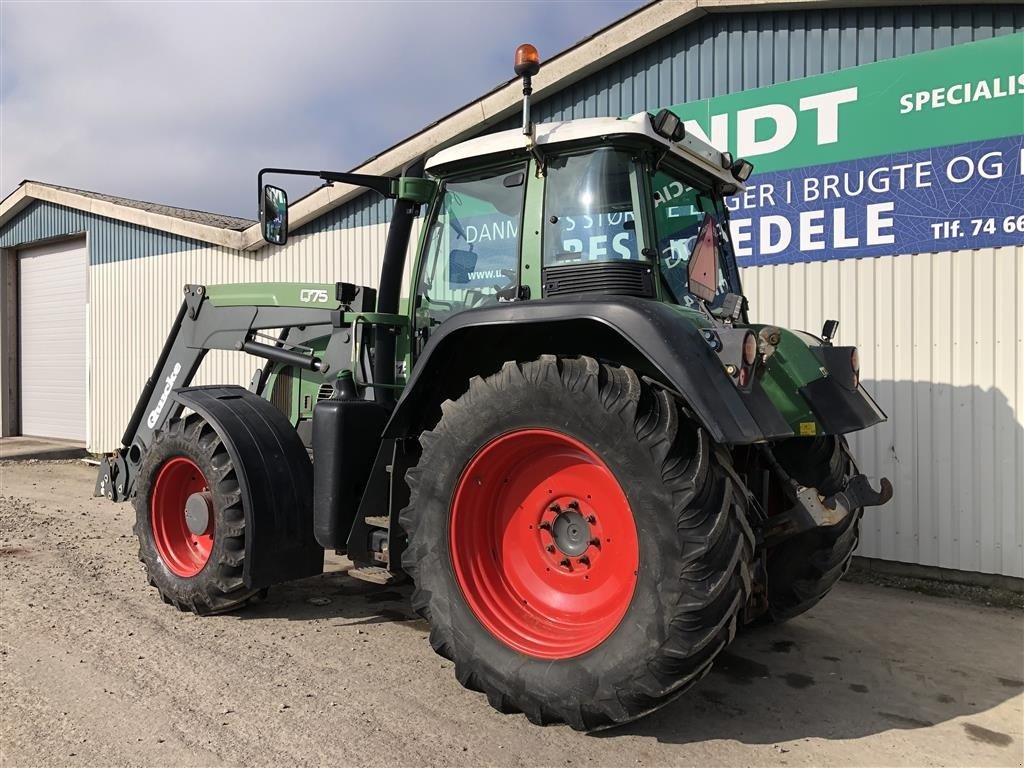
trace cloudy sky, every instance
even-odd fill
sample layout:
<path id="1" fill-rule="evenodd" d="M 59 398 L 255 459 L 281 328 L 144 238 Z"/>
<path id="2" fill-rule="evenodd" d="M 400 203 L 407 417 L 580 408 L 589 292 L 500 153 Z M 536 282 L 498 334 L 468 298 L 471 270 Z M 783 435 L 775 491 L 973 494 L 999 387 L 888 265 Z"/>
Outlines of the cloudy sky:
<path id="1" fill-rule="evenodd" d="M 267 165 L 346 170 L 511 77 L 511 55 L 519 42 L 534 42 L 543 57 L 553 55 L 644 4 L 644 0 L 414 2 L 226 3 L 54 3 L 0 1 L 0 198 L 26 178 L 129 197 L 249 217 L 254 217 L 256 171 Z"/>

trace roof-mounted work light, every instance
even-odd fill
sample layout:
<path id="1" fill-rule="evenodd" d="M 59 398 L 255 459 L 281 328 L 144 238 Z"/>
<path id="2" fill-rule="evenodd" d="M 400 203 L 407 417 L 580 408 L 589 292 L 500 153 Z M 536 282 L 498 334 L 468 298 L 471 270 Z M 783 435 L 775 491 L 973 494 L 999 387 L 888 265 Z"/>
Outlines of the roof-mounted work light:
<path id="1" fill-rule="evenodd" d="M 668 109 L 662 109 L 651 118 L 652 126 L 655 132 L 667 139 L 674 142 L 682 140 L 685 136 L 685 127 L 680 118 Z"/>
<path id="2" fill-rule="evenodd" d="M 734 162 L 731 166 L 731 172 L 734 178 L 741 182 L 745 182 L 750 176 L 753 170 L 753 165 L 748 160 L 740 159 Z"/>

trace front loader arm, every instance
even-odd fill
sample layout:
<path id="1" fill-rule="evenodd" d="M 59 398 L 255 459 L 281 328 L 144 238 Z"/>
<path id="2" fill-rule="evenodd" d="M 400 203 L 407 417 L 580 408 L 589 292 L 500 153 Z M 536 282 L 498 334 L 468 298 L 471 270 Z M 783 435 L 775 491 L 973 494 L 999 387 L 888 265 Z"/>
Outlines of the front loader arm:
<path id="1" fill-rule="evenodd" d="M 254 303 L 240 304 L 228 294 L 221 302 L 211 300 L 211 292 L 216 293 L 219 286 L 186 285 L 184 299 L 152 372 L 144 386 L 121 441 L 121 448 L 102 460 L 94 492 L 115 501 L 126 501 L 133 493 L 137 471 L 157 431 L 181 413 L 183 407 L 174 394 L 180 389 L 189 386 L 206 354 L 211 348 L 241 351 L 270 360 L 325 373 L 339 371 L 350 362 L 350 347 L 342 342 L 343 336 L 335 334 L 321 358 L 286 344 L 282 338 L 275 343 L 258 342 L 258 332 L 275 329 L 324 327 L 323 335 L 348 324 L 342 299 L 357 293 L 364 293 L 364 304 L 375 300 L 373 289 L 354 290 L 348 284 L 294 286 L 296 295 L 313 298 L 317 306 L 289 306 L 280 300 L 279 293 L 290 286 L 278 284 L 261 290 L 255 285 L 247 298 Z"/>

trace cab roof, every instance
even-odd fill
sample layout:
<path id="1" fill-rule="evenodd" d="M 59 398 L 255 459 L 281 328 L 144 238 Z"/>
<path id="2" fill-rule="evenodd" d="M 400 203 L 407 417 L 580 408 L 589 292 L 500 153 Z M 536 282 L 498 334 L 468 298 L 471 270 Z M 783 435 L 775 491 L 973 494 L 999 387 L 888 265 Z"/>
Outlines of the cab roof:
<path id="1" fill-rule="evenodd" d="M 627 118 L 600 117 L 536 124 L 534 133 L 537 146 L 542 149 L 594 139 L 617 137 L 639 138 L 655 145 L 660 145 L 674 155 L 690 162 L 706 173 L 740 190 L 744 188 L 722 164 L 722 153 L 689 132 L 678 142 L 672 142 L 654 131 L 649 114 L 642 112 Z M 442 150 L 427 160 L 426 169 L 435 174 L 447 170 L 468 160 L 529 150 L 529 138 L 518 128 L 473 138 Z"/>

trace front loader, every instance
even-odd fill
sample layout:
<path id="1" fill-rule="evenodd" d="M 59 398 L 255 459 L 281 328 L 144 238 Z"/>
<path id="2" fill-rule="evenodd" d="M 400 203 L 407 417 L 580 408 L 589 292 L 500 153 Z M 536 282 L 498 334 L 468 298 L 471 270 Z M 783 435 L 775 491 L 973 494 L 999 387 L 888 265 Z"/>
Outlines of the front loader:
<path id="1" fill-rule="evenodd" d="M 279 246 L 289 238 L 285 191 L 262 183 L 264 173 L 297 173 L 371 189 L 395 201 L 378 285 L 306 283 L 185 286 L 182 307 L 116 452 L 101 465 L 96 494 L 134 503 L 141 558 L 163 600 L 202 615 L 238 609 L 276 583 L 322 573 L 325 549 L 348 555 L 351 576 L 384 584 L 412 577 L 414 608 L 430 622 L 432 647 L 455 663 L 456 678 L 502 712 L 522 712 L 535 723 L 565 722 L 581 731 L 627 722 L 667 703 L 704 675 L 741 626 L 759 620 L 785 620 L 807 611 L 831 589 L 850 564 L 864 507 L 884 504 L 893 493 L 886 479 L 877 492 L 857 469 L 843 436 L 886 418 L 860 384 L 857 349 L 833 345 L 835 322 L 814 334 L 749 322 L 728 226 L 725 198 L 741 190 L 753 167 L 692 137 L 672 112 L 534 125 L 530 115 L 531 80 L 540 64 L 532 45 L 519 47 L 515 72 L 524 79 L 524 128 L 479 137 L 444 149 L 396 177 L 265 168 L 259 178 L 263 238 Z M 264 360 L 248 387 L 189 385 L 209 349 L 237 350 Z M 405 271 L 413 218 L 424 215 L 415 262 Z"/>

